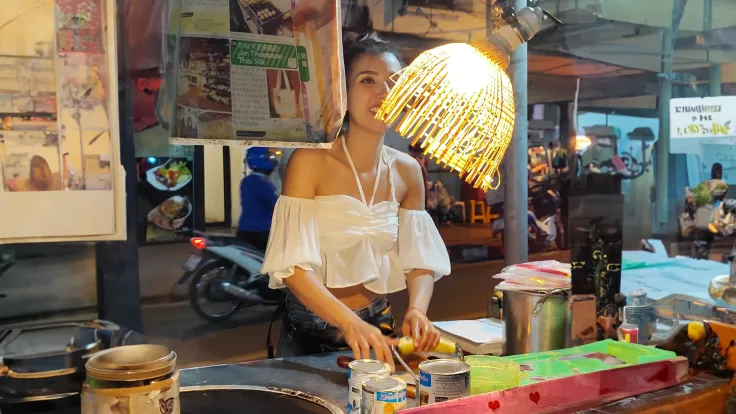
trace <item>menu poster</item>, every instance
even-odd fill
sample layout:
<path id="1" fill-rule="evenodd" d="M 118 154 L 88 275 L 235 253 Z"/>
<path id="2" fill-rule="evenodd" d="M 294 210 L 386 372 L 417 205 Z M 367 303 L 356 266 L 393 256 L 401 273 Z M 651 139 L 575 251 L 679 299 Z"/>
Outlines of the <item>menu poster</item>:
<path id="1" fill-rule="evenodd" d="M 340 49 L 341 34 L 337 1 L 299 0 L 177 0 L 169 32 L 178 35 L 174 53 L 169 53 L 167 65 L 174 74 L 175 82 L 168 82 L 175 90 L 169 99 L 174 110 L 162 112 L 171 115 L 170 142 L 176 144 L 228 144 L 286 147 L 329 147 L 339 132 L 345 110 L 346 97 Z"/>
<path id="2" fill-rule="evenodd" d="M 115 2 L 111 0 L 54 0 L 46 2 L 6 2 L 0 21 L 0 168 L 0 244 L 45 241 L 118 240 L 125 237 L 124 172 L 120 166 L 117 111 L 117 74 L 115 37 L 110 35 L 115 28 Z"/>
<path id="3" fill-rule="evenodd" d="M 141 241 L 162 241 L 191 236 L 193 227 L 193 203 L 192 162 L 186 158 L 163 158 L 147 157 L 137 159 L 138 195 L 138 205 L 141 215 L 138 222 Z"/>

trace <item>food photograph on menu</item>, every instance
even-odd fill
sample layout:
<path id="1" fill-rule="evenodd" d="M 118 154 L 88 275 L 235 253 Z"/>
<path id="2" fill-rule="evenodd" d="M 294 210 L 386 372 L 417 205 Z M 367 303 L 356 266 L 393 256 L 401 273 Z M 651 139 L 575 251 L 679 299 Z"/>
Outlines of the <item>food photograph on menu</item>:
<path id="1" fill-rule="evenodd" d="M 212 39 L 187 37 L 181 39 L 181 53 L 179 63 L 179 86 L 177 103 L 184 107 L 208 111 L 231 112 L 232 106 L 230 88 L 230 56 L 229 41 L 222 39 Z"/>
<path id="2" fill-rule="evenodd" d="M 231 32 L 238 32 L 277 36 L 293 37 L 293 25 L 291 19 L 291 5 L 289 0 L 230 0 L 230 28 Z"/>
<path id="3" fill-rule="evenodd" d="M 137 159 L 138 181 L 138 205 L 141 212 L 144 216 L 139 217 L 139 236 L 142 241 L 151 242 L 173 240 L 191 235 L 193 224 L 193 205 L 192 162 L 186 158 L 164 158 L 146 157 Z"/>

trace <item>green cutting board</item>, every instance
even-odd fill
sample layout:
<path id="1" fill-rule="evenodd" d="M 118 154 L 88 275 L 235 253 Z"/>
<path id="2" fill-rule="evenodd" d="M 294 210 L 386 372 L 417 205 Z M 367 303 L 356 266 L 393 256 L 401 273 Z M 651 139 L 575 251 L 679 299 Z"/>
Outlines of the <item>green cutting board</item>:
<path id="1" fill-rule="evenodd" d="M 676 354 L 670 351 L 666 351 L 643 345 L 633 344 L 611 340 L 605 340 L 586 345 L 558 350 L 504 357 L 504 359 L 510 360 L 520 364 L 522 372 L 521 385 L 526 385 L 557 378 L 613 369 L 674 358 Z"/>

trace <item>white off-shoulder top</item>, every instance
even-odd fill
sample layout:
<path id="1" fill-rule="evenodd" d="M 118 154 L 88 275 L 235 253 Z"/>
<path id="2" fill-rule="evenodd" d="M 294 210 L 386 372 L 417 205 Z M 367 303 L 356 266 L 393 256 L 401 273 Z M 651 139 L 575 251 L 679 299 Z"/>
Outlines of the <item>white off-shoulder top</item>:
<path id="1" fill-rule="evenodd" d="M 396 200 L 389 162 L 388 176 L 392 199 L 373 204 L 379 179 L 377 179 L 370 202 L 367 202 L 352 160 L 346 149 L 347 157 L 356 179 L 362 201 L 346 195 L 317 196 L 314 200 L 282 196 L 278 199 L 275 209 L 265 259 L 261 271 L 270 275 L 269 286 L 273 289 L 284 288 L 283 280 L 293 274 L 296 267 L 313 271 L 327 288 L 343 288 L 363 284 L 368 290 L 380 294 L 386 294 L 406 289 L 405 274 L 415 269 L 430 270 L 436 280 L 450 274 L 451 266 L 446 247 L 433 221 L 426 211 L 403 209 Z M 378 162 L 385 161 L 385 149 Z"/>

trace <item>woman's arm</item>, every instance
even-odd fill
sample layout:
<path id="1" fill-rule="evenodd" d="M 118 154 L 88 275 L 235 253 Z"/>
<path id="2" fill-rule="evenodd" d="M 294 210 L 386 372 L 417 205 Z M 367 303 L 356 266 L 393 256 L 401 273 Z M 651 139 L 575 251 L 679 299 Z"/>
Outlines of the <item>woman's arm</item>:
<path id="1" fill-rule="evenodd" d="M 407 282 L 409 297 L 409 305 L 406 312 L 402 326 L 402 332 L 404 336 L 413 336 L 416 349 L 420 352 L 426 352 L 433 349 L 439 344 L 440 336 L 439 332 L 433 327 L 426 315 L 427 310 L 433 294 L 434 282 L 434 275 L 429 271 L 421 269 L 415 269 L 407 274 Z"/>
<path id="2" fill-rule="evenodd" d="M 317 278 L 313 271 L 306 271 L 297 267 L 293 275 L 285 278 L 283 282 L 289 289 L 306 307 L 332 325 L 336 327 L 344 334 L 345 340 L 353 352 L 355 359 L 371 359 L 371 349 L 374 349 L 375 359 L 389 363 L 392 373 L 395 369 L 392 353 L 388 344 L 394 342 L 383 336 L 378 328 L 367 323 L 361 319 L 352 311 L 335 297 Z"/>
<path id="3" fill-rule="evenodd" d="M 333 295 L 318 279 L 313 271 L 296 267 L 293 275 L 286 278 L 282 281 L 302 304 L 330 324 L 336 327 L 343 332 L 346 342 L 351 348 L 356 359 L 371 358 L 369 350 L 374 349 L 376 359 L 388 362 L 393 370 L 394 366 L 393 358 L 386 339 L 381 333 L 379 329 L 363 321 L 351 310 Z M 318 150 L 296 150 L 289 160 L 283 182 L 283 194 L 292 197 L 308 199 L 315 199 L 320 175 L 320 168 L 323 164 L 324 153 Z"/>
<path id="4" fill-rule="evenodd" d="M 429 351 L 435 348 L 439 342 L 440 337 L 439 333 L 432 325 L 426 315 L 433 294 L 434 284 L 434 276 L 432 271 L 421 269 L 413 269 L 406 275 L 409 298 L 409 305 L 402 326 L 402 332 L 404 336 L 413 336 L 416 349 L 421 352 Z M 406 158 L 400 157 L 397 161 L 400 165 L 399 170 L 403 180 L 406 184 L 406 192 L 401 204 L 403 209 L 424 211 L 425 207 L 425 184 L 421 166 L 417 160 L 407 156 Z"/>

